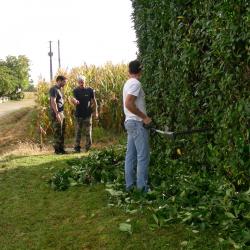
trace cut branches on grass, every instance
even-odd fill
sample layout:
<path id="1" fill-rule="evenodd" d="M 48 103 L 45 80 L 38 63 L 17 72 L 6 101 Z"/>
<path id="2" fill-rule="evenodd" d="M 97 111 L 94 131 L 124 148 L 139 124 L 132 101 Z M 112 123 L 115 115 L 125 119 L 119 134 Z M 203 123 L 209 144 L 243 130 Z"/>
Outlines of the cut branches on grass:
<path id="1" fill-rule="evenodd" d="M 124 185 L 124 176 L 123 178 L 125 148 L 116 146 L 99 151 L 95 151 L 82 159 L 72 162 L 68 162 L 70 166 L 66 169 L 61 170 L 54 175 L 50 180 L 51 187 L 56 190 L 63 190 L 70 187 L 71 180 L 78 185 L 93 185 L 99 182 L 106 184 L 106 190 L 109 195 L 109 199 L 108 203 L 109 207 L 115 207 L 122 208 L 128 214 L 152 213 L 152 221 L 149 222 L 149 227 L 153 230 L 167 227 L 171 224 L 182 223 L 190 226 L 190 232 L 197 234 L 213 228 L 220 232 L 218 235 L 218 244 L 220 244 L 219 238 L 224 238 L 223 245 L 231 246 L 233 241 L 236 246 L 243 246 L 249 244 L 249 217 L 250 191 L 237 192 L 234 187 L 226 178 L 222 178 L 216 171 L 208 171 L 205 169 L 190 169 L 189 165 L 181 160 L 169 160 L 164 167 L 162 161 L 163 158 L 156 158 L 153 154 L 151 158 L 150 183 L 154 190 L 148 193 L 143 193 L 136 190 L 129 193 L 125 192 Z M 124 231 L 129 230 L 124 224 Z M 161 185 L 157 185 L 161 179 Z"/>
<path id="2" fill-rule="evenodd" d="M 7 156 L 0 161 L 0 198 L 1 202 L 0 211 L 1 216 L 0 223 L 0 249 L 10 250 L 15 249 L 25 250 L 30 249 L 105 249 L 113 250 L 120 249 L 168 249 L 179 250 L 182 242 L 186 240 L 195 249 L 201 248 L 205 250 L 216 249 L 216 240 L 214 232 L 208 230 L 198 237 L 195 237 L 187 231 L 183 225 L 171 225 L 167 228 L 159 228 L 153 231 L 149 229 L 148 222 L 152 216 L 145 212 L 129 213 L 122 209 L 108 206 L 110 200 L 104 184 L 84 185 L 69 188 L 63 192 L 52 191 L 48 186 L 46 180 L 61 170 L 68 168 L 79 160 L 75 154 L 59 156 L 50 154 L 33 156 L 28 154 L 24 157 L 17 155 Z"/>

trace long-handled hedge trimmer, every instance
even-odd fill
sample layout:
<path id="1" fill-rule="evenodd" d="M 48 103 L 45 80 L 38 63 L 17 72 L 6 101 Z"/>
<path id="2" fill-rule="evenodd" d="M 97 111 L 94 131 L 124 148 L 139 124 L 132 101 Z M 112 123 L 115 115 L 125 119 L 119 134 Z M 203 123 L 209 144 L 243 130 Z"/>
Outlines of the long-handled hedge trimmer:
<path id="1" fill-rule="evenodd" d="M 172 132 L 174 131 L 169 131 L 169 129 L 166 125 L 165 128 L 165 130 L 160 130 L 154 127 L 151 123 L 147 125 L 144 125 L 144 127 L 153 131 L 157 133 L 165 135 L 167 138 L 172 139 L 174 140 L 177 136 L 190 135 L 188 134 L 201 133 L 210 131 L 214 130 L 211 128 L 205 128 L 193 129 L 181 131 Z"/>

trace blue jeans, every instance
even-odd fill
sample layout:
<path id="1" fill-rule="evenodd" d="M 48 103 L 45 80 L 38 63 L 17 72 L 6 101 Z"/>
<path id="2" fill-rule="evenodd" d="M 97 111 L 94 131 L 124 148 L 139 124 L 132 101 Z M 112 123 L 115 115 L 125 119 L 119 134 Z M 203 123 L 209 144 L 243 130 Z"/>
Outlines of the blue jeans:
<path id="1" fill-rule="evenodd" d="M 144 128 L 142 122 L 134 120 L 126 120 L 125 123 L 125 127 L 127 131 L 127 148 L 125 162 L 125 172 L 126 190 L 128 191 L 136 184 L 137 189 L 147 192 L 148 190 L 148 168 L 150 156 L 149 145 L 149 135 L 147 129 Z"/>

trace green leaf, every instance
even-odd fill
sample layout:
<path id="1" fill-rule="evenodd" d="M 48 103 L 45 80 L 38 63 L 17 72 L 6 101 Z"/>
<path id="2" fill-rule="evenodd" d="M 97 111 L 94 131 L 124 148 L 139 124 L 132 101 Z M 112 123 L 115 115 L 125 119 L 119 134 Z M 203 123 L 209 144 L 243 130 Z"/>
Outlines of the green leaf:
<path id="1" fill-rule="evenodd" d="M 243 215 L 243 217 L 250 220 L 250 212 L 246 213 L 248 214 Z"/>
<path id="2" fill-rule="evenodd" d="M 226 240 L 220 237 L 218 239 L 220 243 L 224 242 Z"/>
<path id="3" fill-rule="evenodd" d="M 138 210 L 136 209 L 132 210 L 128 210 L 127 213 L 132 214 L 134 214 L 138 212 Z"/>
<path id="4" fill-rule="evenodd" d="M 154 214 L 152 215 L 154 220 L 157 225 L 159 225 L 159 221 L 156 215 L 157 214 Z"/>
<path id="5" fill-rule="evenodd" d="M 121 191 L 117 191 L 113 189 L 107 189 L 105 190 L 109 192 L 111 196 L 119 196 L 123 194 L 123 192 Z"/>
<path id="6" fill-rule="evenodd" d="M 192 230 L 192 232 L 196 234 L 200 232 L 197 230 Z"/>
<path id="7" fill-rule="evenodd" d="M 236 218 L 232 213 L 228 212 L 226 212 L 225 215 L 229 218 L 233 219 Z"/>
<path id="8" fill-rule="evenodd" d="M 131 224 L 125 223 L 120 223 L 119 226 L 119 230 L 123 232 L 129 232 L 127 233 L 132 234 L 132 228 Z"/>
<path id="9" fill-rule="evenodd" d="M 70 186 L 72 187 L 78 185 L 78 184 L 73 178 L 69 178 Z"/>
<path id="10" fill-rule="evenodd" d="M 182 246 L 187 246 L 188 245 L 188 241 L 183 241 L 179 244 Z"/>

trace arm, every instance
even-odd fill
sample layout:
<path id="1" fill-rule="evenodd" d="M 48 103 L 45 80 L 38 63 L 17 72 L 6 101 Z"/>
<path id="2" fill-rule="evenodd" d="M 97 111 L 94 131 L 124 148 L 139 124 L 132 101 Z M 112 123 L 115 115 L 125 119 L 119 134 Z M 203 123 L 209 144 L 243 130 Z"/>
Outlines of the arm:
<path id="1" fill-rule="evenodd" d="M 50 100 L 51 106 L 56 116 L 56 119 L 59 120 L 57 121 L 61 123 L 62 122 L 61 118 L 59 114 L 59 112 L 57 108 L 56 99 L 56 97 L 50 97 Z"/>
<path id="2" fill-rule="evenodd" d="M 151 118 L 149 117 L 138 109 L 136 106 L 135 102 L 137 97 L 133 95 L 129 94 L 128 94 L 125 101 L 125 107 L 132 113 L 138 116 L 142 119 L 144 124 L 149 124 L 151 122 Z"/>
<path id="3" fill-rule="evenodd" d="M 79 103 L 79 100 L 76 99 L 76 91 L 74 88 L 73 92 L 73 96 L 70 97 L 70 103 L 74 105 L 79 105 L 80 101 Z"/>
<path id="4" fill-rule="evenodd" d="M 74 105 L 79 105 L 80 102 L 74 97 L 70 97 L 70 103 Z"/>
<path id="5" fill-rule="evenodd" d="M 98 109 L 97 102 L 95 96 L 95 92 L 93 92 L 93 98 L 91 100 L 91 107 L 95 116 L 96 119 L 98 119 Z"/>

